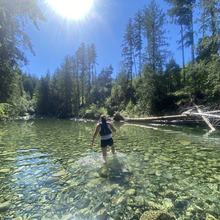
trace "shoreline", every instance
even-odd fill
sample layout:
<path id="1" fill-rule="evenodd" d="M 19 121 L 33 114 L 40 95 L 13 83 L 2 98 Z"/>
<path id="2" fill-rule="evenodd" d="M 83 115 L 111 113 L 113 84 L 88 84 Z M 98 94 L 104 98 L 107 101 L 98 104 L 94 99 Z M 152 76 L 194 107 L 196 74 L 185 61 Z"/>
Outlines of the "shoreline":
<path id="1" fill-rule="evenodd" d="M 38 115 L 30 115 L 28 116 L 24 116 L 14 117 L 4 118 L 0 118 L 0 121 L 8 121 L 19 120 L 23 120 L 40 119 L 65 119 L 75 121 L 91 122 L 95 122 L 100 120 L 97 118 L 96 119 L 90 118 L 75 117 L 65 118 L 59 118 L 55 116 Z M 110 117 L 111 122 L 113 119 L 113 117 Z"/>
<path id="2" fill-rule="evenodd" d="M 121 120 L 115 120 L 114 117 L 110 117 L 109 116 L 108 121 L 114 122 L 114 121 L 123 123 L 127 123 L 127 122 L 131 123 L 135 123 L 140 122 L 140 124 L 153 124 L 151 123 L 157 124 L 161 124 L 180 125 L 189 125 L 187 126 L 193 125 L 202 126 L 206 126 L 206 123 L 202 120 L 157 120 L 147 121 L 143 120 L 139 121 L 137 118 L 137 120 L 134 118 L 126 118 L 132 120 L 125 120 L 127 119 Z M 31 115 L 27 116 L 21 116 L 13 118 L 12 117 L 8 118 L 1 118 L 0 121 L 5 121 L 22 120 L 41 119 L 65 119 L 73 121 L 77 121 L 86 123 L 87 122 L 99 122 L 99 119 L 97 118 L 87 118 L 77 117 L 63 118 L 59 118 L 54 116 L 36 115 Z M 219 126 L 215 126 L 218 127 L 219 129 Z"/>

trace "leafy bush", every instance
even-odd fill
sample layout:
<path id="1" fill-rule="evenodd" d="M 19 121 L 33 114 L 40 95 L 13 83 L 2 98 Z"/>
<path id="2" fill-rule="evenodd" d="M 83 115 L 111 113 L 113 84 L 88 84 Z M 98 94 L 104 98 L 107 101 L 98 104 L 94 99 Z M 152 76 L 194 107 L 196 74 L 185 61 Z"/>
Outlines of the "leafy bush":
<path id="1" fill-rule="evenodd" d="M 108 114 L 111 116 L 113 116 L 117 110 L 118 112 L 119 110 L 119 106 L 111 106 L 109 107 L 108 108 Z"/>
<path id="2" fill-rule="evenodd" d="M 131 99 L 125 109 L 126 110 L 123 110 L 120 112 L 123 116 L 133 118 L 146 117 L 150 116 L 146 113 L 148 112 L 145 112 L 141 109 L 143 109 L 139 103 L 136 104 L 136 105 L 132 103 Z"/>
<path id="3" fill-rule="evenodd" d="M 8 117 L 8 113 L 10 108 L 10 105 L 7 103 L 0 103 L 0 118 L 7 118 Z"/>
<path id="4" fill-rule="evenodd" d="M 85 118 L 98 118 L 101 116 L 99 115 L 105 114 L 107 118 L 108 117 L 109 117 L 107 109 L 103 107 L 99 107 L 95 104 L 90 105 L 89 107 L 85 108 L 81 108 L 79 111 L 79 116 Z"/>

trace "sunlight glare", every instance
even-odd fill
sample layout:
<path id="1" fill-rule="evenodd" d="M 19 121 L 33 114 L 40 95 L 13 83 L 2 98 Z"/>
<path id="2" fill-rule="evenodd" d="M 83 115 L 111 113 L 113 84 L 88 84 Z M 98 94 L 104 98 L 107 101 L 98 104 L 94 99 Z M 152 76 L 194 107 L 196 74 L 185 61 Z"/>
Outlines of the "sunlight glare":
<path id="1" fill-rule="evenodd" d="M 89 12 L 92 7 L 93 3 L 93 0 L 47 0 L 47 2 L 51 7 L 52 9 L 64 17 L 75 20 L 81 19 Z"/>

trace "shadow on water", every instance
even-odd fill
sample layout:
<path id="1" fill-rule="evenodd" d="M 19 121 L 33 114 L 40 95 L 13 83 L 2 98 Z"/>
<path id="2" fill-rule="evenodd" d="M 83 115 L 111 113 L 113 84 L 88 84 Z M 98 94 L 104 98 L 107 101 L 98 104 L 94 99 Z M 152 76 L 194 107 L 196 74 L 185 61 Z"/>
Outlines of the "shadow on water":
<path id="1" fill-rule="evenodd" d="M 124 154 L 116 152 L 114 156 L 112 153 L 108 153 L 108 155 L 105 162 L 100 153 L 95 153 L 95 152 L 81 159 L 76 162 L 72 169 L 78 171 L 80 165 L 81 169 L 85 169 L 85 176 L 86 174 L 88 180 L 90 180 L 94 178 L 101 178 L 102 182 L 104 180 L 109 181 L 110 184 L 122 184 L 126 176 L 128 176 L 132 175 L 132 171 L 125 167 L 129 160 L 128 158 L 129 157 Z"/>
<path id="2" fill-rule="evenodd" d="M 132 175 L 132 172 L 127 170 L 124 165 L 125 165 L 123 160 L 120 160 L 120 158 L 116 156 L 111 156 L 113 157 L 108 157 L 106 160 L 105 166 L 107 166 L 102 170 L 100 170 L 100 176 L 105 177 L 113 183 L 118 183 L 119 185 L 123 183 L 124 180 L 127 175 L 129 176 Z"/>

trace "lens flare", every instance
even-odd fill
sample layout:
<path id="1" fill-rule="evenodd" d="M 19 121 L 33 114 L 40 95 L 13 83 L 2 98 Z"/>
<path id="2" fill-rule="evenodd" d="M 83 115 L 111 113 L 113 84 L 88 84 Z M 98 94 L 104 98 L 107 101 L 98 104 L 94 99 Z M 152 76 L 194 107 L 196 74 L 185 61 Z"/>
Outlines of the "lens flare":
<path id="1" fill-rule="evenodd" d="M 78 20 L 81 19 L 88 14 L 88 13 L 91 9 L 93 5 L 93 0 L 48 0 L 46 1 L 53 10 L 62 16 L 68 19 Z"/>

